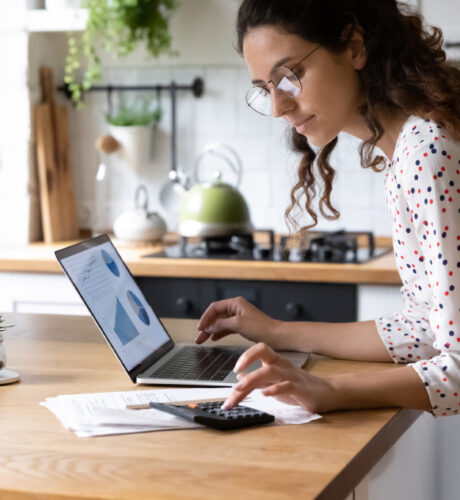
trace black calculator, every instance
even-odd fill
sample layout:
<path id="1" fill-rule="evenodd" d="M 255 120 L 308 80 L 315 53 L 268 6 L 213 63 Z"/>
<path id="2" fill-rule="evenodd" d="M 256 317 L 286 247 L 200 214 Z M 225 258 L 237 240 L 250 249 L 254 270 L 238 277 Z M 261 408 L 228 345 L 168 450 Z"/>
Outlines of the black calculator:
<path id="1" fill-rule="evenodd" d="M 257 425 L 272 423 L 274 420 L 274 416 L 258 410 L 244 406 L 238 405 L 228 410 L 224 410 L 221 408 L 223 401 L 214 401 L 212 402 L 192 403 L 179 405 L 164 403 L 158 403 L 152 402 L 148 405 L 153 408 L 173 414 L 184 419 L 216 429 L 223 430 L 228 430 Z"/>

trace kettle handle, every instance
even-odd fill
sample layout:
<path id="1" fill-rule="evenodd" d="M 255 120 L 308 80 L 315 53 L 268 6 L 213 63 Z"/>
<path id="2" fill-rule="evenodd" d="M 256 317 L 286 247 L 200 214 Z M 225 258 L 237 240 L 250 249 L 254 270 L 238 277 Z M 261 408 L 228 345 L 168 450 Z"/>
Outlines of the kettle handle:
<path id="1" fill-rule="evenodd" d="M 236 187 L 238 188 L 241 182 L 242 172 L 243 168 L 241 159 L 237 152 L 233 148 L 226 144 L 222 143 L 211 143 L 206 146 L 198 156 L 193 167 L 193 173 L 197 182 L 202 181 L 199 177 L 199 167 L 204 157 L 210 154 L 218 157 L 226 162 L 237 176 Z"/>
<path id="2" fill-rule="evenodd" d="M 145 185 L 139 185 L 136 189 L 134 199 L 135 197 L 135 208 L 138 209 L 142 209 L 147 212 L 148 211 L 149 199 L 148 191 Z"/>

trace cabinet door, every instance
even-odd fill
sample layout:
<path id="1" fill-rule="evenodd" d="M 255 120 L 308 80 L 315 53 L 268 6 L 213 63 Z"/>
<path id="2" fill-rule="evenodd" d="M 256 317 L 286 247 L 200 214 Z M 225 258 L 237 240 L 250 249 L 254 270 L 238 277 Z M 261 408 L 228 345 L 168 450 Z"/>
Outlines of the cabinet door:
<path id="1" fill-rule="evenodd" d="M 184 278 L 167 278 L 135 277 L 136 281 L 155 313 L 160 317 L 198 319 L 212 301 L 217 299 L 215 298 L 213 280 L 186 279 Z"/>
<path id="2" fill-rule="evenodd" d="M 355 321 L 357 316 L 356 285 L 283 282 L 267 281 L 224 280 L 140 277 L 135 279 L 155 312 L 163 317 L 198 319 L 212 301 L 241 296 L 269 315 L 277 319 L 289 321 L 321 321 L 340 322 Z"/>
<path id="3" fill-rule="evenodd" d="M 318 283 L 258 281 L 216 280 L 216 293 L 217 300 L 239 296 L 242 296 L 273 318 L 286 321 L 317 321 L 340 322 L 355 321 L 357 312 L 356 301 L 356 285 Z"/>
<path id="4" fill-rule="evenodd" d="M 89 315 L 88 310 L 68 279 L 63 275 L 33 273 L 0 273 L 0 311 L 12 312 L 54 314 Z"/>

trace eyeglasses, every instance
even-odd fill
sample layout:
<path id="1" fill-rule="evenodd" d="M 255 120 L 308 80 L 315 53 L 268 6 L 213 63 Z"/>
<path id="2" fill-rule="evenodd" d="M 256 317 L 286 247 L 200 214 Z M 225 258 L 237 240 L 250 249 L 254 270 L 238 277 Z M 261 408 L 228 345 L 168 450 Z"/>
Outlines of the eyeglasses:
<path id="1" fill-rule="evenodd" d="M 267 84 L 272 83 L 275 91 L 285 95 L 291 98 L 295 98 L 299 96 L 303 88 L 300 79 L 294 71 L 294 69 L 315 52 L 321 46 L 318 45 L 304 57 L 296 65 L 291 68 L 282 65 L 274 67 L 270 74 L 270 79 L 265 86 L 253 86 L 246 94 L 246 102 L 253 110 L 263 115 L 268 116 L 272 115 L 272 101 L 269 89 Z"/>

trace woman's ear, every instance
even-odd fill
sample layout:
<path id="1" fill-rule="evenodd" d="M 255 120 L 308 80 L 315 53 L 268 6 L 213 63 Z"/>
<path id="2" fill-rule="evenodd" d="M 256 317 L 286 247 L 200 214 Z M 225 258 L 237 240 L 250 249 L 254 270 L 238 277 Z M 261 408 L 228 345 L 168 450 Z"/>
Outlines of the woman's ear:
<path id="1" fill-rule="evenodd" d="M 343 37 L 348 39 L 348 51 L 352 65 L 353 65 L 354 69 L 359 70 L 363 69 L 367 61 L 367 51 L 364 42 L 363 29 L 359 26 L 350 26 L 345 29 L 343 33 Z"/>

